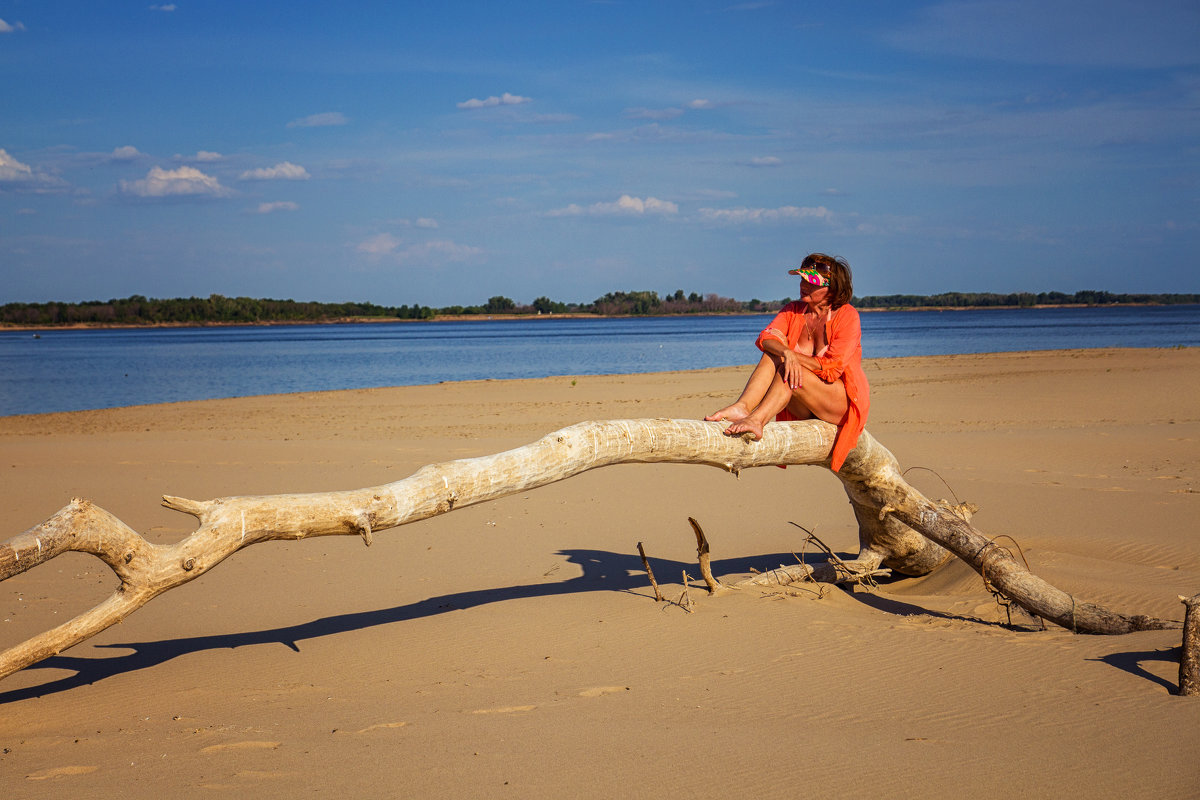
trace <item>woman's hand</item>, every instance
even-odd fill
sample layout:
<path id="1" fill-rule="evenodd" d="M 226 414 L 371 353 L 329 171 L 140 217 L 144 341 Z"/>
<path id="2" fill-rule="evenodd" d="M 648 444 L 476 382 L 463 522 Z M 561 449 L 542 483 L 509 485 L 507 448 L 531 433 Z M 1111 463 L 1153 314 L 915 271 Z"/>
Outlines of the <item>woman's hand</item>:
<path id="1" fill-rule="evenodd" d="M 784 381 L 793 391 L 800 388 L 802 380 L 802 373 L 799 355 L 794 351 L 789 348 L 785 348 L 780 356 L 780 369 L 781 375 Z"/>

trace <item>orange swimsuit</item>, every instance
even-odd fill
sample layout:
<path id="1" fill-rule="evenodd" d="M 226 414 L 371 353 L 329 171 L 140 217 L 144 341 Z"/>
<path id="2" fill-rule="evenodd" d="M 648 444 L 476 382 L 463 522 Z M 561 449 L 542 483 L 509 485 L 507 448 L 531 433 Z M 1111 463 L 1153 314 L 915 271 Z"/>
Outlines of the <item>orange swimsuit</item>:
<path id="1" fill-rule="evenodd" d="M 849 305 L 844 305 L 831 312 L 826 323 L 826 340 L 828 344 L 821 355 L 815 356 L 820 368 L 814 373 L 827 384 L 839 379 L 844 383 L 848 402 L 847 412 L 838 425 L 838 432 L 831 453 L 831 469 L 837 471 L 842 465 L 847 454 L 852 450 L 865 426 L 869 408 L 869 385 L 862 367 L 861 330 L 859 313 Z M 764 339 L 773 338 L 783 343 L 790 349 L 795 349 L 804 332 L 804 303 L 797 301 L 787 304 L 756 340 L 756 346 L 762 351 Z M 776 416 L 777 422 L 797 419 L 785 409 Z"/>

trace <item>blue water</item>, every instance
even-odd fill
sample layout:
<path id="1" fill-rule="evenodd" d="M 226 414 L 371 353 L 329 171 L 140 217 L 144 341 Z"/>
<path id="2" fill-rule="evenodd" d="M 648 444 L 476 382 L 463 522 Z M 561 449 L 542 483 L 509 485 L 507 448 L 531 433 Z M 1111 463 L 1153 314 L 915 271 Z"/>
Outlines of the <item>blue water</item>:
<path id="1" fill-rule="evenodd" d="M 435 383 L 443 381 L 666 371 L 747 364 L 759 357 L 752 341 L 770 316 L 527 320 L 239 327 L 41 331 L 38 339 L 29 331 L 0 331 L 0 415 L 92 409 L 127 405 L 264 394 Z M 864 352 L 867 358 L 1049 349 L 1200 346 L 1200 306 L 1169 307 L 888 312 L 863 313 Z"/>

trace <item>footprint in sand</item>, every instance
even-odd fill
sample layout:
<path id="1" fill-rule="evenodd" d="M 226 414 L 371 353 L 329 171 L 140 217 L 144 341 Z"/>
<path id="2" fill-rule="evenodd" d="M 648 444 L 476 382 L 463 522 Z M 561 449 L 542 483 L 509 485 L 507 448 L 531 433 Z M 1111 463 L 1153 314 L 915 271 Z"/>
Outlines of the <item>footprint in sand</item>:
<path id="1" fill-rule="evenodd" d="M 605 695 L 625 692 L 630 690 L 628 686 L 600 686 L 586 689 L 579 692 L 577 696 L 582 697 L 597 697 Z"/>
<path id="2" fill-rule="evenodd" d="M 201 749 L 200 753 L 211 753 L 228 751 L 277 749 L 281 743 L 273 741 L 241 741 L 222 744 L 218 744 L 205 747 Z"/>
<path id="3" fill-rule="evenodd" d="M 97 770 L 97 766 L 71 765 L 59 767 L 50 768 L 31 773 L 25 776 L 27 780 L 45 780 L 68 776 L 88 774 Z"/>

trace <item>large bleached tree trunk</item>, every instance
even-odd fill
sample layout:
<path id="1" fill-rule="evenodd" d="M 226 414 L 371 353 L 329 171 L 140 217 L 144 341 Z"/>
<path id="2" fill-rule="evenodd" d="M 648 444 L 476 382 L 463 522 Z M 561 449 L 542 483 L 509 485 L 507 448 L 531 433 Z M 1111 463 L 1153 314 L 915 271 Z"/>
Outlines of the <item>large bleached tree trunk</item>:
<path id="1" fill-rule="evenodd" d="M 195 532 L 173 545 L 153 545 L 109 513 L 77 498 L 47 521 L 0 544 L 0 581 L 16 575 L 69 550 L 90 553 L 106 562 L 121 582 L 109 599 L 68 622 L 0 653 L 0 678 L 60 652 L 115 624 L 161 593 L 195 579 L 244 547 L 262 542 L 332 535 L 360 535 L 368 545 L 376 532 L 474 504 L 533 489 L 598 467 L 627 463 L 703 463 L 736 473 L 745 468 L 785 464 L 827 467 L 836 428 L 817 420 L 769 424 L 761 441 L 724 436 L 721 424 L 688 420 L 646 419 L 585 422 L 564 428 L 526 446 L 498 454 L 426 466 L 406 479 L 380 486 L 342 492 L 228 497 L 200 502 L 164 495 L 165 506 L 194 515 L 201 523 Z M 881 566 L 909 575 L 925 574 L 955 554 L 972 566 L 993 588 L 1030 613 L 1080 633 L 1111 634 L 1179 625 L 1143 616 L 1125 616 L 1079 600 L 1034 576 L 1006 550 L 975 529 L 961 509 L 930 501 L 904 481 L 894 457 L 866 431 L 838 473 L 860 524 L 860 554 L 849 566 L 866 574 Z"/>

